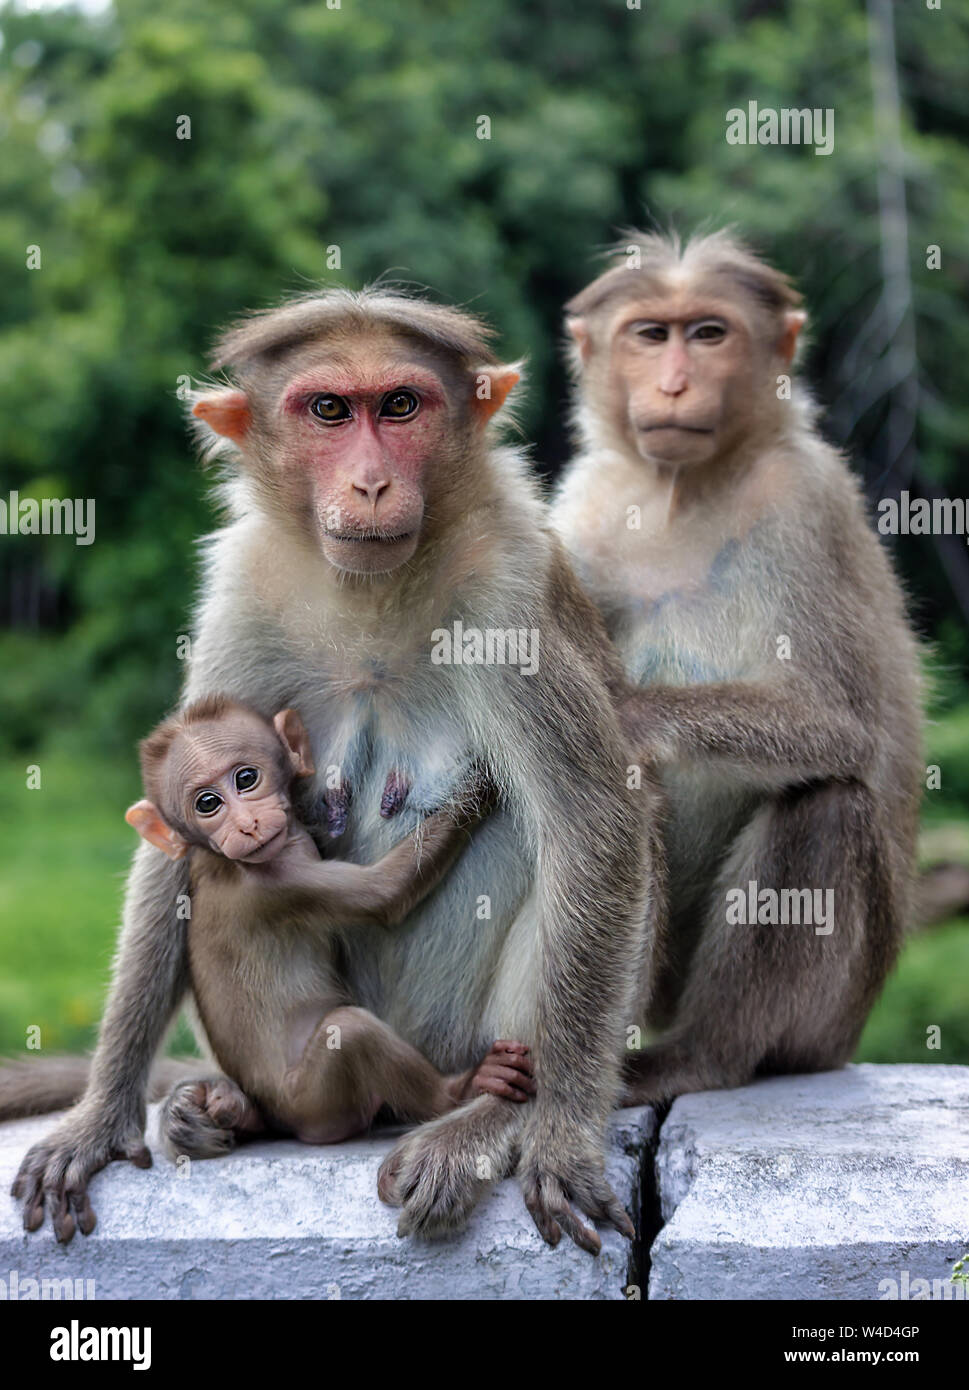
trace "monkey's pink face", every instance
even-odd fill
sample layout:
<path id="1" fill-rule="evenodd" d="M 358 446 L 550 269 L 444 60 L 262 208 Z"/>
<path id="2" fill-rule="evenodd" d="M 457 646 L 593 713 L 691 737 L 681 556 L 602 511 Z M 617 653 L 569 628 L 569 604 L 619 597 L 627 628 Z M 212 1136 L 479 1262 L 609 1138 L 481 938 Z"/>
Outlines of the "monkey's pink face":
<path id="1" fill-rule="evenodd" d="M 294 470 L 307 484 L 309 505 L 325 558 L 338 569 L 358 573 L 379 573 L 393 570 L 414 556 L 424 519 L 428 473 L 446 444 L 448 415 L 445 389 L 439 377 L 425 365 L 401 360 L 399 365 L 384 359 L 351 369 L 327 364 L 307 371 L 288 385 L 281 407 L 286 441 L 287 471 Z"/>
<path id="2" fill-rule="evenodd" d="M 610 375 L 621 398 L 616 402 L 617 416 L 624 420 L 630 442 L 643 459 L 671 467 L 699 465 L 724 452 L 739 436 L 750 405 L 754 381 L 750 335 L 734 304 L 709 298 L 675 294 L 651 301 L 647 300 L 625 305 L 611 327 Z"/>
<path id="3" fill-rule="evenodd" d="M 290 826 L 290 803 L 281 779 L 278 749 L 259 725 L 252 721 L 253 737 L 241 745 L 237 738 L 227 738 L 218 724 L 202 726 L 191 736 L 184 734 L 170 752 L 167 774 L 184 822 L 197 834 L 198 840 L 229 859 L 261 864 L 273 858 L 286 844 Z"/>

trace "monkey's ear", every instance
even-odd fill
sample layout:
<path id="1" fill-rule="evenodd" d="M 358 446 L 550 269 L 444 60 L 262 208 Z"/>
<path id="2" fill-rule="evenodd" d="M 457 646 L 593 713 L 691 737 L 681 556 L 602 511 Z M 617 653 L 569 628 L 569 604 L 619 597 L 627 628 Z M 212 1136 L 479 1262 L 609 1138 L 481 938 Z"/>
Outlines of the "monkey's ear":
<path id="1" fill-rule="evenodd" d="M 125 814 L 125 821 L 134 827 L 141 837 L 164 853 L 172 860 L 181 859 L 186 854 L 189 847 L 181 835 L 167 824 L 153 803 L 147 800 L 142 800 L 129 807 Z"/>
<path id="2" fill-rule="evenodd" d="M 274 728 L 287 750 L 294 777 L 311 776 L 315 770 L 309 737 L 300 715 L 295 709 L 290 708 L 278 712 L 273 719 Z"/>
<path id="3" fill-rule="evenodd" d="M 201 397 L 193 406 L 192 414 L 203 421 L 216 433 L 240 444 L 244 441 L 251 424 L 251 416 L 247 397 L 242 391 L 229 390 L 209 393 Z"/>
<path id="4" fill-rule="evenodd" d="M 474 393 L 472 399 L 472 408 L 473 416 L 482 428 L 501 409 L 513 388 L 521 379 L 520 365 L 516 364 L 504 366 L 487 366 L 481 368 L 474 373 Z"/>
<path id="5" fill-rule="evenodd" d="M 798 337 L 807 319 L 807 314 L 800 310 L 790 310 L 784 314 L 784 324 L 778 346 L 778 352 L 785 364 L 790 364 L 794 358 Z"/>
<path id="6" fill-rule="evenodd" d="M 587 362 L 591 352 L 591 342 L 589 332 L 584 319 L 580 317 L 571 317 L 566 319 L 566 329 L 574 341 L 582 362 Z"/>

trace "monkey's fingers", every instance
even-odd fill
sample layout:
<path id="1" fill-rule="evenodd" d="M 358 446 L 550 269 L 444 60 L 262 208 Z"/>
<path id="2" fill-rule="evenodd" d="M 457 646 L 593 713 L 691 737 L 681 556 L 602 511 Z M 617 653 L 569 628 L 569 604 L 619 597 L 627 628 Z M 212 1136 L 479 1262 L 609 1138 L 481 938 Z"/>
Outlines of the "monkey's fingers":
<path id="1" fill-rule="evenodd" d="M 478 1070 L 472 1081 L 471 1089 L 473 1094 L 488 1093 L 518 1102 L 526 1102 L 535 1091 L 535 1083 L 509 1068 L 494 1066 L 483 1067 Z"/>
<path id="2" fill-rule="evenodd" d="M 578 1246 L 594 1256 L 599 1254 L 602 1242 L 595 1230 L 585 1225 L 572 1208 L 569 1195 L 557 1178 L 549 1174 L 539 1174 L 536 1185 L 538 1196 L 536 1204 L 540 1206 L 546 1221 L 550 1220 Z M 533 1219 L 536 1212 L 532 1211 Z"/>
<path id="3" fill-rule="evenodd" d="M 600 1254 L 601 1240 L 595 1230 L 585 1225 L 574 1211 L 564 1187 L 553 1175 L 540 1172 L 522 1181 L 525 1203 L 542 1237 L 551 1245 L 557 1245 L 563 1232 L 578 1246 L 594 1256 Z"/>
<path id="4" fill-rule="evenodd" d="M 62 1150 L 51 1152 L 43 1178 L 44 1202 L 50 1215 L 57 1241 L 64 1244 L 69 1243 L 75 1232 L 75 1222 L 70 1210 L 65 1188 L 66 1173 L 70 1160 L 70 1155 Z"/>
<path id="5" fill-rule="evenodd" d="M 403 1153 L 395 1149 L 381 1164 L 378 1174 L 378 1197 L 386 1204 L 399 1207 L 403 1205 L 404 1198 L 400 1190 L 398 1180 L 403 1159 Z"/>
<path id="6" fill-rule="evenodd" d="M 621 1235 L 630 1240 L 635 1237 L 635 1226 L 622 1204 L 612 1191 L 609 1189 L 601 1195 L 589 1201 L 580 1203 L 587 1214 L 596 1220 L 614 1227 Z"/>
<path id="7" fill-rule="evenodd" d="M 43 1224 L 44 1212 L 43 1176 L 46 1165 L 46 1154 L 43 1159 L 33 1158 L 28 1154 L 12 1186 L 11 1195 L 24 1203 L 23 1223 L 25 1230 L 31 1232 L 36 1230 Z M 28 1161 L 32 1165 L 27 1168 Z"/>
<path id="8" fill-rule="evenodd" d="M 11 1186 L 10 1193 L 16 1200 L 24 1200 L 29 1193 L 34 1194 L 38 1188 L 50 1151 L 49 1144 L 39 1144 L 30 1148 L 24 1157 Z"/>
<path id="9" fill-rule="evenodd" d="M 528 1050 L 524 1047 L 519 1051 L 504 1050 L 496 1043 L 483 1064 L 489 1065 L 496 1064 L 514 1069 L 523 1075 L 529 1077 L 533 1077 L 533 1069 L 531 1059 L 527 1054 Z"/>
<path id="10" fill-rule="evenodd" d="M 69 1191 L 68 1196 L 78 1229 L 85 1235 L 90 1235 L 96 1225 L 96 1216 L 91 1205 L 86 1187 L 79 1191 Z"/>
<path id="11" fill-rule="evenodd" d="M 518 1059 L 513 1056 L 492 1053 L 488 1055 L 477 1070 L 476 1075 L 498 1076 L 533 1095 L 537 1088 L 536 1083 L 529 1067 L 518 1065 Z"/>

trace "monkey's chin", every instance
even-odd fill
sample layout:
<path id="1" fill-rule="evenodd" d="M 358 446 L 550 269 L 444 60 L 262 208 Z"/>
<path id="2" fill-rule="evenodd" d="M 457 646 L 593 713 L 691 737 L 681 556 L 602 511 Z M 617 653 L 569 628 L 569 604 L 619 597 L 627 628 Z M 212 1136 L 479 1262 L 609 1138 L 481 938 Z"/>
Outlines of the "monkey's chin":
<path id="1" fill-rule="evenodd" d="M 376 537 L 362 539 L 324 535 L 320 541 L 325 558 L 340 571 L 357 574 L 374 574 L 391 572 L 412 558 L 417 548 L 419 536 L 416 529 L 412 532 L 393 538 Z"/>
<path id="2" fill-rule="evenodd" d="M 288 838 L 288 825 L 284 825 L 282 829 L 263 842 L 257 849 L 247 854 L 226 856 L 240 863 L 247 864 L 258 864 L 267 862 L 275 857 L 284 847 Z"/>

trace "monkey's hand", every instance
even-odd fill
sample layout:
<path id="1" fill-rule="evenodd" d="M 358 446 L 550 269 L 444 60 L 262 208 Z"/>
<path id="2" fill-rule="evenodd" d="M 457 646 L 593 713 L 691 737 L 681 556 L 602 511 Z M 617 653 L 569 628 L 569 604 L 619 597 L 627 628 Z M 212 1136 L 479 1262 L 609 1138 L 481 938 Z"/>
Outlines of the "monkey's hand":
<path id="1" fill-rule="evenodd" d="M 491 1094 L 518 1102 L 525 1102 L 536 1093 L 536 1084 L 533 1075 L 529 1049 L 525 1044 L 511 1040 L 497 1040 L 481 1063 L 471 1071 L 458 1078 L 456 1100 L 460 1102 L 482 1094 Z"/>
<path id="2" fill-rule="evenodd" d="M 577 1207 L 592 1219 L 612 1226 L 628 1239 L 635 1237 L 633 1223 L 607 1181 L 601 1154 L 581 1144 L 534 1130 L 524 1143 L 517 1174 L 526 1205 L 543 1239 L 554 1248 L 559 1242 L 563 1232 L 583 1249 L 596 1256 L 601 1250 L 601 1240 L 596 1231 L 583 1223 L 572 1208 Z"/>
<path id="3" fill-rule="evenodd" d="M 152 1166 L 151 1154 L 144 1142 L 142 1127 L 130 1119 L 114 1126 L 106 1119 L 102 1105 L 87 1105 L 82 1100 L 49 1135 L 29 1149 L 23 1160 L 11 1190 L 13 1196 L 24 1203 L 24 1228 L 33 1232 L 43 1224 L 45 1205 L 50 1214 L 56 1238 L 61 1243 L 69 1243 L 78 1227 L 86 1236 L 93 1231 L 97 1220 L 86 1191 L 90 1179 L 111 1161 L 126 1159 L 143 1169 Z"/>

